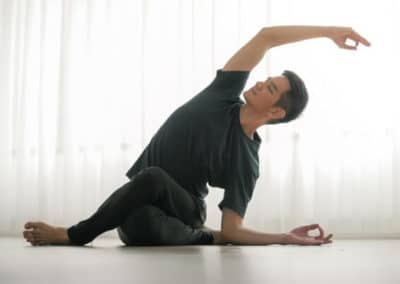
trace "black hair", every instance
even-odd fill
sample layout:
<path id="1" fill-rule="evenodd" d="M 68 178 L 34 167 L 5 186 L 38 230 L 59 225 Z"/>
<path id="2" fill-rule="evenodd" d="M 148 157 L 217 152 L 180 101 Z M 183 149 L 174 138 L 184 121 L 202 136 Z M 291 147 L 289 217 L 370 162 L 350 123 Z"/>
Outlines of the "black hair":
<path id="1" fill-rule="evenodd" d="M 288 78 L 290 86 L 290 91 L 283 94 L 278 102 L 274 106 L 283 108 L 285 110 L 286 114 L 284 118 L 270 121 L 266 124 L 271 124 L 286 123 L 295 119 L 298 118 L 305 108 L 308 102 L 308 94 L 307 90 L 303 81 L 297 74 L 292 71 L 285 70 L 282 75 Z"/>

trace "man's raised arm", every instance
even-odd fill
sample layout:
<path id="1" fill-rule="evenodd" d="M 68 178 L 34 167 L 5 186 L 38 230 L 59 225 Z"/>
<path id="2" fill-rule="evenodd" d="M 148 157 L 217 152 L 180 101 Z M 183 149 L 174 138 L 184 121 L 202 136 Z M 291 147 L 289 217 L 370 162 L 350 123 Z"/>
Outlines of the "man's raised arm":
<path id="1" fill-rule="evenodd" d="M 360 42 L 366 46 L 371 45 L 368 41 L 349 27 L 334 27 L 312 26 L 278 26 L 274 27 L 266 27 L 259 31 L 255 36 L 230 58 L 228 62 L 224 66 L 223 70 L 228 71 L 251 71 L 262 59 L 268 50 L 274 47 L 286 44 L 309 39 L 326 37 L 332 40 L 341 48 L 355 50 Z M 355 45 L 349 45 L 345 43 L 348 38 L 355 42 Z"/>

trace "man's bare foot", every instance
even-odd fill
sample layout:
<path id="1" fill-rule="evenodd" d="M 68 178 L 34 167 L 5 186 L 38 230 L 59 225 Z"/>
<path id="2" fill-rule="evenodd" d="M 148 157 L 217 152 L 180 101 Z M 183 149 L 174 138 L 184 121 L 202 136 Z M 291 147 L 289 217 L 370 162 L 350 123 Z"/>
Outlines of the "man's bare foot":
<path id="1" fill-rule="evenodd" d="M 53 244 L 65 245 L 70 244 L 66 229 L 61 227 L 55 227 L 42 222 L 28 222 L 24 225 L 26 230 L 23 233 L 24 238 L 34 246 L 39 245 L 55 245 Z"/>

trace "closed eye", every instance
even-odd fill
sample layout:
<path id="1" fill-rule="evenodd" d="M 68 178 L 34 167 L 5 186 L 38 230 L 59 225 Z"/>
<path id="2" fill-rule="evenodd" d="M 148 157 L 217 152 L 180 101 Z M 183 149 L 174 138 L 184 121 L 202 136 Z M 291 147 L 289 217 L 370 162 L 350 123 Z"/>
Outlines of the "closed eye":
<path id="1" fill-rule="evenodd" d="M 272 86 L 274 90 L 274 91 L 279 92 L 279 90 L 274 82 L 271 77 L 268 77 L 267 80 L 267 82 L 270 81 L 270 83 Z M 271 92 L 272 92 L 272 89 L 269 87 L 268 87 Z"/>

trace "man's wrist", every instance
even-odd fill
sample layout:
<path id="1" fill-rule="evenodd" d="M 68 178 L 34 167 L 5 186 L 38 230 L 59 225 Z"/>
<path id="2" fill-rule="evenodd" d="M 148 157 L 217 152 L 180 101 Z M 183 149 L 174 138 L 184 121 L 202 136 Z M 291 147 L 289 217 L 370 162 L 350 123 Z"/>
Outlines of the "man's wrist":
<path id="1" fill-rule="evenodd" d="M 334 26 L 330 26 L 325 28 L 327 29 L 324 31 L 324 35 L 328 38 L 332 39 L 336 37 L 337 35 L 347 31 L 351 31 L 353 29 L 350 27 L 346 27 Z"/>
<path id="2" fill-rule="evenodd" d="M 284 245 L 289 243 L 289 234 L 283 233 L 281 234 L 265 234 L 267 235 L 267 239 L 265 244 L 277 244 Z"/>
<path id="3" fill-rule="evenodd" d="M 289 239 L 289 234 L 281 234 L 281 240 L 280 244 L 284 245 L 289 244 L 288 237 Z"/>

